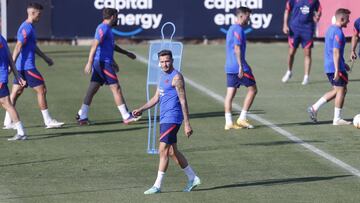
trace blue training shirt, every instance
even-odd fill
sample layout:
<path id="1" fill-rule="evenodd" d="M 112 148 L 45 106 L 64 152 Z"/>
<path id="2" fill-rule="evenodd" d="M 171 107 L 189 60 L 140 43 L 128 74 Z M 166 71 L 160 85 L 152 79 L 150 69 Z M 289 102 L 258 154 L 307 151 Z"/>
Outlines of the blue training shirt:
<path id="1" fill-rule="evenodd" d="M 165 123 L 170 123 L 181 124 L 183 120 L 183 115 L 181 106 L 179 98 L 176 89 L 172 84 L 173 78 L 179 73 L 178 71 L 174 69 L 170 74 L 166 73 L 162 71 L 160 77 L 159 83 L 158 85 L 158 89 L 160 93 L 160 124 Z"/>
<path id="2" fill-rule="evenodd" d="M 108 62 L 108 63 L 112 63 L 113 59 L 114 45 L 114 37 L 113 35 L 111 26 L 107 24 L 103 23 L 100 23 L 96 29 L 95 38 L 98 42 L 99 40 L 99 44 L 96 50 L 95 57 L 94 55 L 94 60 Z"/>
<path id="3" fill-rule="evenodd" d="M 311 32 L 312 34 L 315 30 L 314 14 L 316 12 L 321 12 L 321 6 L 319 0 L 287 0 L 286 6 L 286 10 L 289 11 L 290 15 L 290 28 L 294 31 L 307 32 Z"/>
<path id="4" fill-rule="evenodd" d="M 324 69 L 325 73 L 334 73 L 335 71 L 335 67 L 333 57 L 333 49 L 336 48 L 340 50 L 339 71 L 346 71 L 345 67 L 344 52 L 346 41 L 345 36 L 341 28 L 335 25 L 331 25 L 328 29 L 326 33 L 325 39 L 324 60 L 325 61 L 324 65 Z"/>
<path id="5" fill-rule="evenodd" d="M 355 32 L 358 36 L 360 32 L 360 18 L 358 18 L 354 23 L 354 34 Z"/>
<path id="6" fill-rule="evenodd" d="M 16 62 L 16 66 L 17 70 L 28 70 L 36 68 L 35 63 L 35 59 L 36 39 L 36 34 L 35 29 L 32 24 L 26 21 L 24 21 L 20 26 L 17 33 L 17 40 L 22 43 L 22 47 L 19 55 Z"/>
<path id="7" fill-rule="evenodd" d="M 7 43 L 7 42 L 0 34 L 0 83 L 7 83 L 8 81 L 8 73 L 9 61 L 8 57 L 9 49 Z"/>
<path id="8" fill-rule="evenodd" d="M 238 24 L 233 24 L 235 25 L 230 26 L 226 36 L 226 55 L 225 72 L 228 73 L 232 73 L 236 74 L 239 73 L 239 65 L 236 56 L 235 49 L 235 45 L 236 45 L 240 46 L 241 52 L 241 62 L 243 67 L 243 71 L 245 72 L 249 72 L 250 68 L 247 63 L 245 58 L 246 54 L 246 36 L 243 28 Z"/>

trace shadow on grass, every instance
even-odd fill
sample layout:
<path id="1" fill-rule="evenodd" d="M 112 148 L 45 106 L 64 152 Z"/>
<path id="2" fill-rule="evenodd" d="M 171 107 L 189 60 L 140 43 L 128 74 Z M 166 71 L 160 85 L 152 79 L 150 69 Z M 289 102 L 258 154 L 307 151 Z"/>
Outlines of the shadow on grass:
<path id="1" fill-rule="evenodd" d="M 1 198 L 0 200 L 4 200 L 21 199 L 39 198 L 43 197 L 60 196 L 72 195 L 76 195 L 84 193 L 92 193 L 110 191 L 116 191 L 132 189 L 137 188 L 143 188 L 143 186 L 134 186 L 132 187 L 128 187 L 124 188 L 118 187 L 120 188 L 110 188 L 106 189 L 100 188 L 102 189 L 82 190 L 78 191 L 60 192 L 56 193 L 40 194 L 33 194 L 29 195 L 17 196 L 5 198 Z"/>
<path id="2" fill-rule="evenodd" d="M 224 117 L 224 111 L 218 111 L 214 112 L 208 112 L 196 113 L 192 113 L 190 114 L 190 118 L 194 119 L 199 118 L 203 118 L 220 117 Z M 251 110 L 250 113 L 253 114 L 264 114 L 267 113 L 263 110 Z M 234 115 L 239 116 L 235 114 L 239 114 L 241 112 L 236 112 L 236 110 L 233 114 L 234 116 L 236 116 Z"/>
<path id="3" fill-rule="evenodd" d="M 325 125 L 331 124 L 334 122 L 331 120 L 327 120 L 325 121 L 319 121 L 315 123 L 310 121 L 302 122 L 285 123 L 274 124 L 274 126 L 280 127 L 297 126 L 308 126 Z M 256 125 L 255 128 L 261 128 L 268 127 L 267 125 Z M 348 120 L 352 120 L 350 119 L 345 119 Z"/>
<path id="4" fill-rule="evenodd" d="M 305 140 L 302 142 L 296 142 L 292 141 L 288 140 L 290 141 L 283 141 L 265 142 L 251 143 L 241 144 L 225 145 L 207 146 L 192 148 L 187 148 L 181 149 L 181 151 L 186 152 L 203 152 L 221 150 L 231 150 L 235 148 L 239 148 L 239 146 L 265 146 L 263 147 L 270 146 L 277 146 L 293 144 L 312 143 L 320 143 L 325 141 L 315 140 Z"/>
<path id="5" fill-rule="evenodd" d="M 272 179 L 256 181 L 251 181 L 247 182 L 224 185 L 206 188 L 202 188 L 193 191 L 205 191 L 221 189 L 234 188 L 244 187 L 259 186 L 269 186 L 278 185 L 291 184 L 302 183 L 311 182 L 324 181 L 331 180 L 339 178 L 344 178 L 354 176 L 352 175 L 340 175 L 336 176 L 318 176 L 306 177 L 294 178 L 276 179 Z"/>
<path id="6" fill-rule="evenodd" d="M 103 133 L 123 132 L 138 130 L 143 129 L 148 127 L 134 127 L 132 128 L 121 129 L 103 130 L 85 131 L 64 132 L 47 133 L 45 134 L 30 135 L 28 140 L 37 140 L 53 138 L 68 136 L 81 135 L 104 134 Z"/>
<path id="7" fill-rule="evenodd" d="M 18 163 L 4 164 L 0 165 L 0 167 L 6 167 L 17 166 L 21 165 L 34 164 L 43 163 L 52 162 L 64 160 L 67 158 L 59 158 L 57 159 L 42 160 L 32 161 Z"/>
<path id="8" fill-rule="evenodd" d="M 294 144 L 309 143 L 320 143 L 325 141 L 313 140 L 303 140 L 303 142 L 295 142 L 290 140 L 288 141 L 283 141 L 267 142 L 251 143 L 244 144 L 240 144 L 240 145 L 247 146 L 277 146 L 290 144 Z"/>
<path id="9" fill-rule="evenodd" d="M 311 86 L 312 84 L 316 84 L 329 83 L 329 81 L 327 80 L 316 80 L 314 81 L 310 80 L 309 85 Z M 299 81 L 295 80 L 290 81 L 286 82 L 291 84 L 295 83 L 299 83 L 299 84 L 303 81 L 297 80 Z M 349 79 L 349 82 L 359 82 L 360 80 L 360 79 Z"/>
<path id="10" fill-rule="evenodd" d="M 119 124 L 120 125 L 125 125 L 121 120 L 117 119 L 106 119 L 102 120 L 90 120 L 91 125 L 90 126 L 109 125 Z M 81 126 L 76 122 L 69 122 L 71 123 L 66 123 L 60 128 L 54 128 L 50 130 L 54 130 L 67 129 L 77 127 L 85 127 L 88 125 Z M 147 124 L 147 119 L 139 119 L 141 120 L 129 125 L 146 124 Z M 26 129 L 35 128 L 40 128 L 44 127 L 45 129 L 44 125 L 28 125 L 30 126 L 26 126 L 25 125 Z"/>

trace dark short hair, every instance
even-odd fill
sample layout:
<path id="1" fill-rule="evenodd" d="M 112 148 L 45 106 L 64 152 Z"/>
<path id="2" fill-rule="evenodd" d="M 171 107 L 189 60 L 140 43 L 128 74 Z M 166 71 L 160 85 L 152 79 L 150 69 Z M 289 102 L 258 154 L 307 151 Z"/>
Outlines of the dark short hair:
<path id="1" fill-rule="evenodd" d="M 351 11 L 348 9 L 344 8 L 340 8 L 336 10 L 335 15 L 335 16 L 339 16 L 350 15 Z"/>
<path id="2" fill-rule="evenodd" d="M 252 13 L 252 10 L 250 8 L 241 6 L 242 7 L 237 8 L 235 13 L 237 14 L 235 15 L 244 14 L 250 13 L 248 14 Z"/>
<path id="3" fill-rule="evenodd" d="M 43 10 L 43 7 L 40 3 L 32 2 L 28 4 L 27 8 L 31 8 L 39 10 Z"/>
<path id="4" fill-rule="evenodd" d="M 169 57 L 174 58 L 172 56 L 172 52 L 169 50 L 163 49 L 165 50 L 160 50 L 162 51 L 158 52 L 158 58 L 160 58 L 162 56 L 171 56 Z"/>
<path id="5" fill-rule="evenodd" d="M 116 9 L 112 8 L 104 8 L 103 11 L 103 19 L 110 19 L 112 16 L 117 15 L 118 11 Z"/>

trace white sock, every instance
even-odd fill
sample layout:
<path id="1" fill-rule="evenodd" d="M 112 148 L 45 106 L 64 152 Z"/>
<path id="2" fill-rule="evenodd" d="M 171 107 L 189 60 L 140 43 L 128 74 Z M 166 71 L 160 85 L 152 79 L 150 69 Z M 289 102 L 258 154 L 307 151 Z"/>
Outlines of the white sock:
<path id="1" fill-rule="evenodd" d="M 47 124 L 51 119 L 51 117 L 49 113 L 48 109 L 44 109 L 46 110 L 41 110 L 42 115 L 44 120 L 44 123 Z"/>
<path id="2" fill-rule="evenodd" d="M 325 98 L 321 97 L 316 103 L 312 105 L 313 110 L 316 112 L 320 109 L 320 107 L 326 103 L 327 103 L 327 100 Z"/>
<path id="3" fill-rule="evenodd" d="M 248 111 L 242 110 L 239 117 L 240 120 L 246 120 Z"/>
<path id="4" fill-rule="evenodd" d="M 183 170 L 187 176 L 189 181 L 195 180 L 194 179 L 196 175 L 195 173 L 190 166 L 189 164 L 188 166 L 183 169 Z"/>
<path id="5" fill-rule="evenodd" d="M 130 115 L 125 105 L 126 104 L 121 104 L 123 105 L 118 106 L 118 108 L 121 114 L 123 119 L 126 119 L 130 117 Z"/>
<path id="6" fill-rule="evenodd" d="M 84 119 L 88 118 L 89 105 L 83 104 L 82 104 L 81 108 L 78 113 L 80 117 L 80 119 Z"/>
<path id="7" fill-rule="evenodd" d="M 6 126 L 10 125 L 12 121 L 9 113 L 7 112 L 6 112 L 4 120 L 4 126 Z"/>
<path id="8" fill-rule="evenodd" d="M 335 107 L 334 110 L 334 121 L 336 121 L 340 119 L 341 119 L 341 115 L 342 109 L 340 108 Z"/>
<path id="9" fill-rule="evenodd" d="M 24 128 L 21 121 L 18 121 L 18 122 L 14 124 L 17 131 L 17 134 L 22 136 L 25 135 Z"/>
<path id="10" fill-rule="evenodd" d="M 287 69 L 286 75 L 291 75 L 292 73 L 292 71 L 288 70 Z"/>
<path id="11" fill-rule="evenodd" d="M 155 182 L 153 186 L 160 189 L 161 188 L 162 180 L 165 174 L 165 172 L 159 171 L 158 170 L 158 174 Z"/>
<path id="12" fill-rule="evenodd" d="M 226 125 L 232 125 L 233 124 L 232 119 L 232 114 L 230 113 L 225 113 L 225 117 Z"/>
<path id="13" fill-rule="evenodd" d="M 308 80 L 309 76 L 308 75 L 304 75 L 304 79 L 302 80 Z"/>

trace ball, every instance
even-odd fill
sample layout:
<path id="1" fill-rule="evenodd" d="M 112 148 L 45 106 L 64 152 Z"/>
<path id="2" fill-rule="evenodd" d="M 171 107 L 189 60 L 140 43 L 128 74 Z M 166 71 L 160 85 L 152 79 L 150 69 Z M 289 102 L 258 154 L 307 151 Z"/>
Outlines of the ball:
<path id="1" fill-rule="evenodd" d="M 353 119 L 353 123 L 354 127 L 360 129 L 360 114 L 357 114 Z"/>

